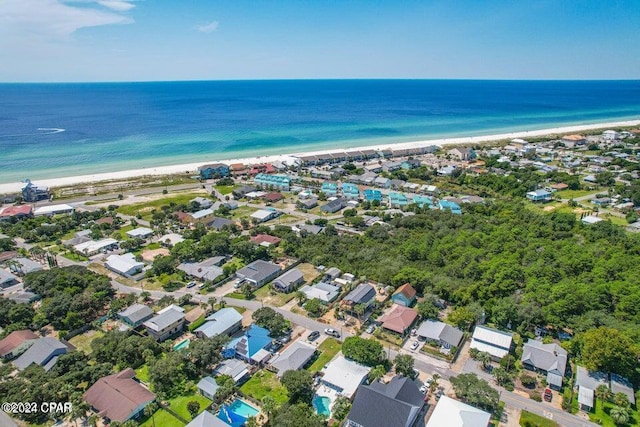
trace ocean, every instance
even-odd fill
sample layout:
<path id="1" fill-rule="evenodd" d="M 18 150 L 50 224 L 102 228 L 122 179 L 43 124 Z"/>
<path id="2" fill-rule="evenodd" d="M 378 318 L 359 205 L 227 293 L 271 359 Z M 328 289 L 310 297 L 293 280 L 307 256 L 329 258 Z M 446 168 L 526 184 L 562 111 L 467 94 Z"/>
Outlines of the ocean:
<path id="1" fill-rule="evenodd" d="M 483 135 L 640 118 L 640 81 L 495 81 L 439 80 L 281 80 L 277 81 L 225 81 L 51 84 L 0 84 L 0 183 L 15 182 L 26 178 L 41 179 L 177 164 L 336 148 L 342 148 L 439 138 Z"/>

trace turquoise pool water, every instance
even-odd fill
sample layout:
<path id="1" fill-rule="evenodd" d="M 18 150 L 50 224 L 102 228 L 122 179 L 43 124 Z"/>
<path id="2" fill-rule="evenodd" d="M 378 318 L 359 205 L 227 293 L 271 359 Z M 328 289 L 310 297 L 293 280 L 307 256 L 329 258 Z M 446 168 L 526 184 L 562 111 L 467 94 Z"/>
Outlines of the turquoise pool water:
<path id="1" fill-rule="evenodd" d="M 227 407 L 236 414 L 247 418 L 255 416 L 259 413 L 259 410 L 248 404 L 242 400 L 236 399 Z"/>
<path id="2" fill-rule="evenodd" d="M 331 401 L 327 396 L 322 396 L 314 395 L 312 403 L 318 414 L 323 415 L 330 416 L 330 405 Z"/>
<path id="3" fill-rule="evenodd" d="M 177 344 L 173 346 L 173 349 L 177 351 L 187 348 L 190 344 L 190 339 L 186 339 Z"/>

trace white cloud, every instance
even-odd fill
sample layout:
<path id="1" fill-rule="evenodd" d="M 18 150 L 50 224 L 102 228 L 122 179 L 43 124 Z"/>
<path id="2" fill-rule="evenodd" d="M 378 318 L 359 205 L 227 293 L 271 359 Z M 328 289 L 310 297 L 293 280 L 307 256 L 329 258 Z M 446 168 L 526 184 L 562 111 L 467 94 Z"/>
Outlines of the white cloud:
<path id="1" fill-rule="evenodd" d="M 217 30 L 219 26 L 219 22 L 217 21 L 213 21 L 209 23 L 195 27 L 198 31 L 203 33 L 208 34 Z"/>
<path id="2" fill-rule="evenodd" d="M 133 22 L 132 18 L 117 12 L 115 8 L 120 7 L 120 13 L 125 6 L 130 9 L 133 5 L 121 0 L 105 0 L 100 3 L 111 3 L 110 11 L 89 6 L 76 7 L 59 0 L 1 0 L 0 5 L 0 38 L 18 40 L 27 38 L 32 40 L 38 36 L 45 39 L 50 38 L 64 38 L 83 28 L 117 24 L 128 24 Z"/>
<path id="3" fill-rule="evenodd" d="M 105 7 L 113 10 L 119 12 L 125 12 L 135 7 L 135 5 L 127 1 L 119 0 L 103 0 L 96 2 Z"/>

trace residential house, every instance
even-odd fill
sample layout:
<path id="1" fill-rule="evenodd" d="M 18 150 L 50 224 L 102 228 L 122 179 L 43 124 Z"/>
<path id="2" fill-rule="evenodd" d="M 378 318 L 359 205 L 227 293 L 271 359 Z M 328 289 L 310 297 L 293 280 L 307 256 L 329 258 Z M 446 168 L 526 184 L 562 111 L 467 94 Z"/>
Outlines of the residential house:
<path id="1" fill-rule="evenodd" d="M 267 203 L 275 203 L 279 201 L 284 199 L 284 197 L 282 193 L 276 192 L 270 192 L 262 196 L 262 199 Z"/>
<path id="2" fill-rule="evenodd" d="M 17 219 L 22 219 L 29 218 L 33 216 L 33 210 L 31 205 L 19 205 L 15 206 L 9 206 L 4 208 L 0 210 L 0 221 L 6 220 Z"/>
<path id="3" fill-rule="evenodd" d="M 143 271 L 144 263 L 136 261 L 134 254 L 130 253 L 127 253 L 122 255 L 110 255 L 105 262 L 105 267 L 116 273 L 126 277 L 131 277 Z"/>
<path id="4" fill-rule="evenodd" d="M 364 191 L 364 197 L 366 201 L 370 201 L 371 202 L 375 200 L 380 201 L 378 202 L 382 201 L 382 194 L 379 190 L 371 189 L 367 189 L 365 190 Z"/>
<path id="5" fill-rule="evenodd" d="M 321 190 L 325 195 L 330 196 L 336 196 L 338 191 L 338 187 L 337 183 L 331 182 L 326 182 L 326 181 L 322 183 Z"/>
<path id="6" fill-rule="evenodd" d="M 602 135 L 603 139 L 610 142 L 619 139 L 620 137 L 619 133 L 613 130 L 607 130 L 602 133 Z"/>
<path id="7" fill-rule="evenodd" d="M 312 235 L 316 235 L 320 233 L 324 230 L 324 227 L 315 225 L 306 224 L 301 224 L 300 226 L 294 227 L 293 227 L 295 232 L 297 227 L 297 231 L 299 235 L 305 235 L 303 234 Z"/>
<path id="8" fill-rule="evenodd" d="M 256 188 L 252 186 L 246 185 L 244 185 L 234 189 L 232 192 L 233 196 L 237 199 L 243 198 L 247 194 L 251 192 L 256 191 Z"/>
<path id="9" fill-rule="evenodd" d="M 462 161 L 467 161 L 472 160 L 476 158 L 476 153 L 472 148 L 466 147 L 457 147 L 448 151 L 448 154 L 452 156 L 457 158 Z"/>
<path id="10" fill-rule="evenodd" d="M 610 375 L 610 384 L 609 382 L 611 393 L 614 395 L 621 393 L 625 394 L 630 404 L 635 406 L 636 402 L 635 396 L 635 392 L 632 383 L 628 379 L 616 374 L 612 373 Z"/>
<path id="11" fill-rule="evenodd" d="M 572 135 L 565 135 L 561 140 L 562 143 L 568 148 L 573 148 L 577 146 L 585 145 L 587 140 L 584 136 L 578 134 L 574 134 Z"/>
<path id="12" fill-rule="evenodd" d="M 336 279 L 341 276 L 342 272 L 336 267 L 331 267 L 324 272 L 325 278 L 325 280 L 330 281 L 332 281 Z"/>
<path id="13" fill-rule="evenodd" d="M 533 202 L 546 202 L 551 200 L 552 198 L 552 193 L 544 189 L 536 189 L 538 190 L 531 191 L 526 193 L 526 198 Z"/>
<path id="14" fill-rule="evenodd" d="M 216 393 L 219 387 L 214 377 L 208 376 L 204 377 L 198 382 L 197 387 L 201 395 L 213 401 Z"/>
<path id="15" fill-rule="evenodd" d="M 426 206 L 429 208 L 433 208 L 433 201 L 429 196 L 425 196 L 417 195 L 412 198 L 411 203 L 418 205 L 418 207 L 422 208 Z"/>
<path id="16" fill-rule="evenodd" d="M 440 176 L 451 176 L 454 172 L 456 170 L 456 166 L 454 165 L 447 165 L 437 170 L 437 174 Z"/>
<path id="17" fill-rule="evenodd" d="M 55 364 L 59 356 L 67 353 L 68 349 L 67 346 L 58 340 L 52 337 L 43 337 L 35 340 L 23 354 L 13 361 L 13 364 L 21 371 L 34 364 L 41 366 L 48 372 Z"/>
<path id="18" fill-rule="evenodd" d="M 486 327 L 487 326 L 478 325 L 475 329 L 472 338 L 470 348 L 489 353 L 494 360 L 500 360 L 510 352 L 513 342 L 513 334 Z"/>
<path id="19" fill-rule="evenodd" d="M 269 247 L 270 246 L 277 246 L 281 241 L 280 237 L 273 236 L 266 234 L 258 234 L 255 236 L 250 237 L 250 240 L 256 244 Z"/>
<path id="20" fill-rule="evenodd" d="M 322 370 L 323 375 L 320 381 L 322 385 L 329 388 L 347 398 L 351 399 L 360 385 L 364 383 L 371 369 L 371 368 L 357 363 L 348 359 L 341 355 L 339 355 L 326 365 Z M 318 394 L 322 393 L 321 389 Z"/>
<path id="21" fill-rule="evenodd" d="M 589 411 L 595 407 L 594 402 L 595 390 L 601 385 L 609 386 L 608 376 L 605 372 L 590 371 L 584 367 L 577 365 L 575 385 L 578 391 L 578 402 L 582 410 Z"/>
<path id="22" fill-rule="evenodd" d="M 0 341 L 0 358 L 7 360 L 17 357 L 25 351 L 39 338 L 36 334 L 29 330 L 18 330 L 10 333 Z"/>
<path id="23" fill-rule="evenodd" d="M 340 292 L 340 288 L 326 282 L 320 282 L 312 286 L 304 285 L 299 290 L 304 293 L 307 299 L 318 299 L 325 304 L 329 304 L 335 300 L 339 296 Z"/>
<path id="24" fill-rule="evenodd" d="M 439 200 L 438 203 L 438 208 L 443 211 L 447 210 L 451 212 L 453 214 L 461 214 L 462 212 L 460 207 L 457 203 L 447 200 Z"/>
<path id="25" fill-rule="evenodd" d="M 298 340 L 289 345 L 286 349 L 274 357 L 270 362 L 270 367 L 277 372 L 277 377 L 282 377 L 285 372 L 289 370 L 301 370 L 306 366 L 316 353 L 316 347 L 303 341 Z"/>
<path id="26" fill-rule="evenodd" d="M 375 303 L 376 292 L 374 287 L 368 283 L 362 283 L 357 286 L 343 298 L 342 303 L 343 306 L 346 306 L 352 309 L 357 305 L 363 304 L 367 309 Z"/>
<path id="27" fill-rule="evenodd" d="M 197 279 L 202 282 L 207 281 L 216 282 L 214 281 L 223 275 L 223 269 L 217 265 L 220 262 L 218 257 L 213 257 L 197 263 L 182 263 L 178 265 L 177 269 L 184 272 L 189 278 Z"/>
<path id="28" fill-rule="evenodd" d="M 358 199 L 360 196 L 360 192 L 358 187 L 356 184 L 348 183 L 342 183 L 341 189 L 342 191 L 342 196 L 347 199 Z"/>
<path id="29" fill-rule="evenodd" d="M 396 161 L 387 161 L 382 164 L 382 167 L 383 171 L 387 172 L 391 172 L 396 171 L 402 168 L 402 162 Z"/>
<path id="30" fill-rule="evenodd" d="M 389 198 L 389 205 L 392 207 L 400 207 L 407 206 L 409 203 L 408 197 L 403 193 L 390 192 L 388 196 Z"/>
<path id="31" fill-rule="evenodd" d="M 0 288 L 6 288 L 18 284 L 19 282 L 18 278 L 12 274 L 2 269 L 0 269 Z"/>
<path id="32" fill-rule="evenodd" d="M 99 253 L 113 250 L 118 248 L 118 241 L 112 238 L 105 238 L 97 241 L 93 240 L 89 240 L 78 244 L 74 246 L 74 250 L 79 253 L 83 254 L 86 256 L 92 256 Z"/>
<path id="33" fill-rule="evenodd" d="M 214 210 L 211 208 L 205 208 L 207 209 L 202 209 L 195 212 L 190 215 L 193 224 L 198 223 L 208 224 L 214 216 Z"/>
<path id="34" fill-rule="evenodd" d="M 184 309 L 173 304 L 161 310 L 153 317 L 143 323 L 149 335 L 158 341 L 163 341 L 173 335 L 182 331 L 185 323 L 185 318 Z"/>
<path id="35" fill-rule="evenodd" d="M 394 304 L 384 315 L 377 319 L 377 321 L 381 322 L 383 328 L 387 330 L 398 334 L 402 336 L 405 336 L 415 323 L 418 317 L 418 312 L 411 308 L 400 305 Z"/>
<path id="36" fill-rule="evenodd" d="M 31 203 L 37 202 L 43 200 L 48 200 L 50 196 L 48 187 L 42 186 L 38 186 L 33 184 L 29 179 L 25 180 L 26 185 L 21 189 L 23 201 Z"/>
<path id="37" fill-rule="evenodd" d="M 491 419 L 491 414 L 472 406 L 453 399 L 445 395 L 439 399 L 432 414 L 425 427 L 487 427 Z"/>
<path id="38" fill-rule="evenodd" d="M 145 227 L 138 227 L 131 230 L 127 231 L 126 235 L 130 237 L 133 239 L 145 239 L 149 237 L 153 236 L 153 230 L 149 228 Z"/>
<path id="39" fill-rule="evenodd" d="M 262 209 L 255 212 L 250 215 L 252 219 L 256 220 L 257 223 L 261 223 L 266 222 L 279 216 L 281 214 L 276 210 L 271 208 L 269 209 Z"/>
<path id="40" fill-rule="evenodd" d="M 9 294 L 4 294 L 5 298 L 20 304 L 30 304 L 41 299 L 41 296 L 32 292 L 26 291 L 22 292 L 13 292 Z"/>
<path id="41" fill-rule="evenodd" d="M 304 277 L 302 272 L 297 268 L 293 268 L 276 278 L 273 282 L 273 288 L 278 291 L 288 293 L 293 291 L 296 287 L 304 282 Z"/>
<path id="42" fill-rule="evenodd" d="M 291 182 L 291 178 L 289 176 L 280 174 L 274 174 L 258 173 L 254 178 L 254 182 L 259 186 L 266 188 L 271 188 L 278 189 L 282 191 L 289 191 Z"/>
<path id="43" fill-rule="evenodd" d="M 213 217 L 206 223 L 207 227 L 214 229 L 217 231 L 221 231 L 222 229 L 226 227 L 227 228 L 234 224 L 234 221 L 225 218 L 217 217 Z"/>
<path id="44" fill-rule="evenodd" d="M 320 208 L 322 212 L 329 213 L 334 213 L 339 211 L 345 208 L 346 206 L 346 200 L 342 198 L 337 198 L 333 200 L 324 205 Z"/>
<path id="45" fill-rule="evenodd" d="M 230 172 L 232 176 L 236 177 L 241 176 L 245 176 L 249 173 L 249 168 L 245 165 L 241 163 L 237 163 L 229 165 Z"/>
<path id="46" fill-rule="evenodd" d="M 318 199 L 314 197 L 306 199 L 301 199 L 297 201 L 297 205 L 302 209 L 308 209 L 306 210 L 312 209 L 318 206 Z"/>
<path id="47" fill-rule="evenodd" d="M 128 420 L 139 418 L 142 414 L 145 407 L 156 399 L 155 394 L 135 380 L 135 370 L 128 368 L 118 373 L 101 378 L 86 391 L 83 396 L 83 400 L 89 404 L 97 414 L 111 422 L 116 422 L 123 423 Z"/>
<path id="48" fill-rule="evenodd" d="M 209 411 L 206 410 L 202 412 L 190 422 L 185 427 L 230 427 L 227 423 L 213 414 Z"/>
<path id="49" fill-rule="evenodd" d="M 227 335 L 231 336 L 242 328 L 242 315 L 234 308 L 227 307 L 221 309 L 210 315 L 206 318 L 206 322 L 199 327 L 194 331 L 195 335 L 200 338 L 211 338 L 218 335 Z"/>
<path id="50" fill-rule="evenodd" d="M 153 311 L 147 306 L 143 304 L 134 304 L 121 311 L 117 314 L 121 321 L 133 328 L 135 328 L 143 324 L 146 320 L 150 319 L 153 315 Z"/>
<path id="51" fill-rule="evenodd" d="M 404 188 L 404 187 L 407 183 L 406 181 L 398 179 L 391 179 L 391 188 L 395 190 L 400 190 Z"/>
<path id="52" fill-rule="evenodd" d="M 281 267 L 276 264 L 262 260 L 257 260 L 235 272 L 237 277 L 250 283 L 254 288 L 259 288 L 279 275 L 281 271 Z"/>
<path id="53" fill-rule="evenodd" d="M 408 378 L 400 376 L 394 376 L 390 382 L 386 384 L 376 381 L 369 385 L 362 384 L 358 388 L 349 413 L 346 418 L 344 427 L 376 427 L 380 426 L 391 427 L 409 427 L 414 424 L 424 405 L 424 396 L 416 382 Z"/>
<path id="54" fill-rule="evenodd" d="M 172 247 L 179 243 L 183 242 L 185 240 L 182 236 L 182 235 L 175 233 L 169 233 L 162 236 L 158 239 L 158 242 L 163 246 L 168 247 Z"/>
<path id="55" fill-rule="evenodd" d="M 521 358 L 522 364 L 525 368 L 546 374 L 546 380 L 549 385 L 557 389 L 562 388 L 563 378 L 565 373 L 568 355 L 567 351 L 555 343 L 544 344 L 540 341 L 530 339 L 524 344 Z"/>
<path id="56" fill-rule="evenodd" d="M 57 205 L 51 205 L 39 207 L 34 210 L 34 216 L 51 216 L 72 213 L 76 210 L 74 207 L 67 204 L 61 204 Z"/>
<path id="57" fill-rule="evenodd" d="M 376 177 L 373 182 L 373 186 L 374 185 L 381 188 L 385 188 L 387 189 L 391 187 L 391 179 L 384 177 Z"/>
<path id="58" fill-rule="evenodd" d="M 229 342 L 223 351 L 223 355 L 227 358 L 231 358 L 235 357 L 250 363 L 266 363 L 272 354 L 266 349 L 272 342 L 271 338 L 268 330 L 257 325 L 252 324 L 245 332 L 242 336 L 236 338 Z"/>
<path id="59" fill-rule="evenodd" d="M 417 331 L 418 338 L 435 343 L 441 347 L 442 349 L 449 350 L 455 347 L 459 347 L 464 335 L 462 331 L 446 323 L 434 320 L 425 320 L 420 326 Z"/>
<path id="60" fill-rule="evenodd" d="M 603 221 L 603 219 L 596 216 L 590 215 L 588 215 L 581 218 L 581 222 L 586 225 L 591 225 L 596 224 L 599 222 Z"/>
<path id="61" fill-rule="evenodd" d="M 213 374 L 217 376 L 222 375 L 226 375 L 232 378 L 236 384 L 240 383 L 247 379 L 249 375 L 249 365 L 242 361 L 238 359 L 227 359 L 220 362 L 214 370 Z"/>
<path id="62" fill-rule="evenodd" d="M 402 285 L 393 293 L 391 298 L 394 303 L 400 305 L 407 307 L 411 307 L 416 301 L 416 292 L 412 285 L 408 283 Z"/>
<path id="63" fill-rule="evenodd" d="M 228 165 L 221 163 L 214 163 L 201 166 L 198 169 L 199 174 L 202 179 L 216 179 L 226 177 L 230 175 L 230 169 Z"/>

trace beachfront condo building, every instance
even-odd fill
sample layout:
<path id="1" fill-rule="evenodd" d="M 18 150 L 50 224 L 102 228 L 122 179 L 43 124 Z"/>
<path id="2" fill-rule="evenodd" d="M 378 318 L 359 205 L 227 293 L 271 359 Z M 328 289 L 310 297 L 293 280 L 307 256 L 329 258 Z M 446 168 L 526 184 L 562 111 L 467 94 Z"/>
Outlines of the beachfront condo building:
<path id="1" fill-rule="evenodd" d="M 272 188 L 287 191 L 290 189 L 291 178 L 286 175 L 260 173 L 255 176 L 254 180 L 256 184 L 264 188 Z"/>

